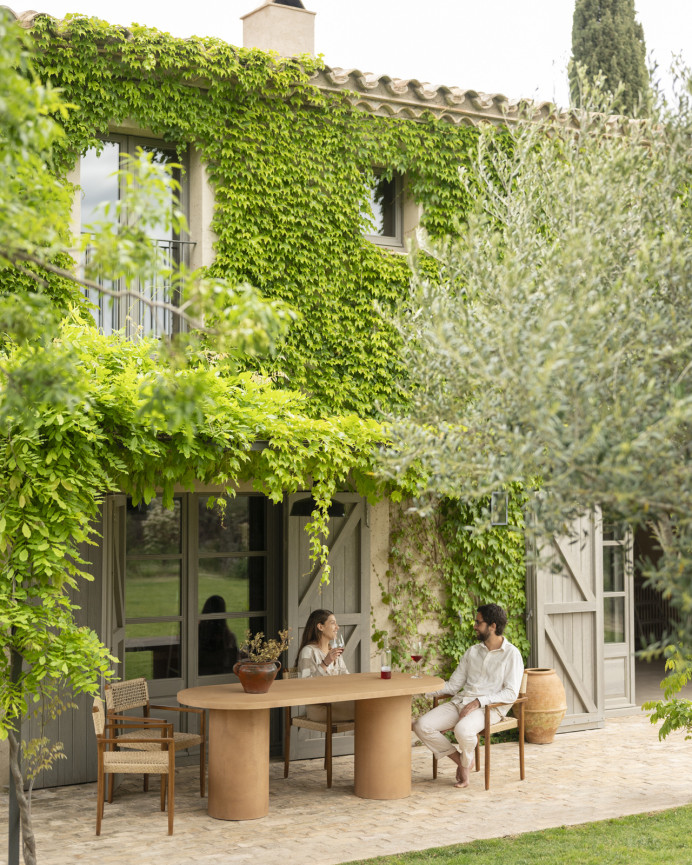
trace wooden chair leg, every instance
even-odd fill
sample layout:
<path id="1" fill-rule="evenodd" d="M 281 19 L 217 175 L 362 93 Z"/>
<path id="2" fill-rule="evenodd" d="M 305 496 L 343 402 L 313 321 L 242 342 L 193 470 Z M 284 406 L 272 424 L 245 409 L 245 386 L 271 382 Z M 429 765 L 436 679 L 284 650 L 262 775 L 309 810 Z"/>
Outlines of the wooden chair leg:
<path id="1" fill-rule="evenodd" d="M 333 731 L 332 722 L 332 704 L 327 704 L 327 728 L 325 736 L 325 759 L 327 775 L 327 788 L 331 788 L 332 784 L 332 735 Z"/>
<path id="2" fill-rule="evenodd" d="M 438 762 L 437 757 L 433 754 L 432 763 L 432 779 L 435 780 L 437 779 L 438 771 Z"/>
<path id="3" fill-rule="evenodd" d="M 149 776 L 148 774 L 144 774 L 143 786 L 144 792 L 148 792 L 149 788 Z"/>
<path id="4" fill-rule="evenodd" d="M 160 809 L 162 812 L 166 810 L 166 800 L 167 780 L 167 776 L 163 774 L 161 776 Z"/>
<path id="5" fill-rule="evenodd" d="M 485 790 L 489 790 L 490 780 L 490 752 L 491 744 L 490 725 L 489 710 L 486 709 L 485 728 L 484 732 L 485 746 Z"/>
<path id="6" fill-rule="evenodd" d="M 477 736 L 475 748 L 474 761 L 475 767 L 475 771 L 478 772 L 480 771 L 480 736 Z"/>
<path id="7" fill-rule="evenodd" d="M 519 749 L 520 771 L 520 780 L 525 780 L 524 740 L 524 705 L 520 703 L 518 724 L 519 736 Z"/>
<path id="8" fill-rule="evenodd" d="M 99 752 L 99 760 L 97 782 L 97 804 L 96 827 L 96 835 L 99 836 L 101 832 L 101 826 L 104 803 L 104 772 L 102 758 L 102 754 Z"/>
<path id="9" fill-rule="evenodd" d="M 169 759 L 168 790 L 168 835 L 173 835 L 173 830 L 175 803 L 175 755 L 174 748 L 170 747 L 170 751 L 171 755 Z"/>
<path id="10" fill-rule="evenodd" d="M 204 798 L 206 790 L 206 717 L 206 713 L 203 713 L 201 717 L 200 728 L 201 739 L 200 750 L 200 796 Z"/>
<path id="11" fill-rule="evenodd" d="M 114 774 L 109 772 L 108 779 L 108 800 L 110 804 L 113 800 L 114 788 Z"/>
<path id="12" fill-rule="evenodd" d="M 291 707 L 285 707 L 284 714 L 284 778 L 287 778 L 289 773 L 290 750 L 291 732 Z"/>

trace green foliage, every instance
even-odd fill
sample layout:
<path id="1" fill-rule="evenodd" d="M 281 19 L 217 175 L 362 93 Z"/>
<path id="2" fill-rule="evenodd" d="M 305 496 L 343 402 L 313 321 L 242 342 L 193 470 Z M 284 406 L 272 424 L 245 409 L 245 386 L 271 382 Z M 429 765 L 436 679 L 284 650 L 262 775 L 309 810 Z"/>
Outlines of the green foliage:
<path id="1" fill-rule="evenodd" d="M 680 647 L 668 646 L 666 650 L 666 676 L 660 685 L 664 692 L 665 700 L 657 701 L 649 701 L 643 704 L 643 709 L 651 711 L 650 720 L 652 724 L 663 722 L 659 730 L 659 739 L 663 739 L 675 730 L 684 730 L 686 734 L 685 739 L 692 739 L 692 700 L 680 699 L 675 697 L 688 682 L 692 681 L 692 655 L 683 651 Z"/>
<path id="2" fill-rule="evenodd" d="M 112 127 L 128 120 L 177 146 L 181 154 L 195 150 L 201 154 L 215 191 L 216 258 L 210 275 L 257 287 L 266 298 L 283 301 L 301 314 L 274 360 L 251 360 L 251 367 L 294 389 L 310 392 L 312 414 L 354 411 L 369 416 L 402 400 L 394 382 L 403 373 L 396 331 L 381 313 L 393 310 L 407 289 L 409 273 L 405 257 L 381 249 L 364 239 L 367 186 L 373 166 L 406 174 L 413 199 L 424 205 L 425 225 L 433 236 L 445 235 L 464 219 L 472 201 L 458 174 L 457 166 L 473 158 L 478 131 L 429 118 L 421 122 L 375 117 L 353 107 L 345 97 L 323 94 L 308 82 L 317 62 L 313 58 L 283 59 L 254 50 L 239 49 L 215 39 L 180 39 L 135 26 L 130 32 L 94 19 L 72 17 L 62 24 L 39 16 L 32 33 L 39 49 L 38 72 L 80 107 L 61 120 L 65 134 L 59 148 L 59 161 L 63 171 Z"/>
<path id="3" fill-rule="evenodd" d="M 635 18 L 635 0 L 576 0 L 573 18 L 572 37 L 572 56 L 569 71 L 570 85 L 572 100 L 578 105 L 585 103 L 579 72 L 581 68 L 587 82 L 601 86 L 615 95 L 614 108 L 618 111 L 630 115 L 646 113 L 650 87 L 646 61 L 646 51 L 643 28 Z"/>
<path id="4" fill-rule="evenodd" d="M 472 501 L 504 486 L 539 477 L 541 490 L 528 499 L 540 535 L 567 532 L 576 516 L 598 503 L 631 526 L 647 526 L 654 532 L 664 555 L 645 572 L 650 583 L 667 596 L 680 617 L 662 643 L 692 647 L 692 462 L 690 452 L 692 421 L 692 323 L 684 311 L 692 302 L 692 210 L 690 206 L 692 119 L 689 90 L 682 86 L 675 112 L 655 114 L 650 121 L 615 123 L 607 100 L 575 115 L 578 133 L 551 119 L 509 130 L 513 148 L 500 150 L 481 133 L 480 149 L 491 155 L 494 177 L 481 157 L 474 167 L 473 183 L 484 190 L 464 232 L 452 245 L 429 244 L 443 263 L 444 282 L 418 272 L 399 318 L 405 355 L 412 382 L 410 411 L 388 428 L 392 446 L 382 461 L 390 477 L 412 465 L 423 471 L 421 489 Z"/>
<path id="5" fill-rule="evenodd" d="M 452 673 L 464 652 L 476 642 L 472 625 L 478 605 L 492 602 L 500 604 L 508 613 L 507 637 L 527 658 L 529 650 L 524 622 L 525 600 L 524 524 L 522 508 L 527 498 L 518 485 L 509 496 L 509 526 L 487 528 L 488 501 L 467 504 L 451 499 L 443 499 L 429 516 L 400 512 L 392 517 L 390 564 L 385 581 L 381 581 L 382 600 L 389 608 L 387 629 L 375 630 L 372 638 L 380 647 L 387 632 L 395 665 L 406 670 L 410 662 L 410 640 L 416 633 L 425 637 L 425 662 L 446 678 Z"/>

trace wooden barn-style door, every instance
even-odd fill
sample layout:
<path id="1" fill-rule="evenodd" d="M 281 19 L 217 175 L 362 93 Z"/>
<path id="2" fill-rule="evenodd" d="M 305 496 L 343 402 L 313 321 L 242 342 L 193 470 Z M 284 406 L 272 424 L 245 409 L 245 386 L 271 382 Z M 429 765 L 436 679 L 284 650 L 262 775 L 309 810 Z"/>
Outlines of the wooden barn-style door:
<path id="1" fill-rule="evenodd" d="M 323 569 L 312 565 L 309 556 L 309 539 L 305 529 L 308 517 L 289 516 L 293 503 L 306 495 L 298 493 L 288 496 L 285 512 L 285 536 L 287 543 L 286 617 L 293 639 L 289 652 L 289 663 L 295 666 L 298 647 L 306 620 L 313 609 L 326 608 L 334 612 L 346 640 L 344 659 L 350 673 L 367 672 L 370 666 L 370 575 L 369 512 L 367 502 L 357 494 L 339 493 L 335 498 L 345 505 L 345 517 L 330 518 L 328 540 L 331 575 L 328 585 L 321 585 Z M 291 759 L 319 757 L 324 756 L 324 739 L 320 734 L 295 729 L 292 734 Z M 353 753 L 353 734 L 334 736 L 334 755 Z"/>
<path id="2" fill-rule="evenodd" d="M 598 510 L 576 520 L 571 537 L 554 537 L 542 548 L 539 565 L 529 568 L 527 584 L 528 633 L 532 646 L 530 666 L 554 668 L 566 688 L 567 710 L 561 730 L 576 730 L 602 726 L 605 718 L 603 644 L 603 595 L 602 524 Z"/>

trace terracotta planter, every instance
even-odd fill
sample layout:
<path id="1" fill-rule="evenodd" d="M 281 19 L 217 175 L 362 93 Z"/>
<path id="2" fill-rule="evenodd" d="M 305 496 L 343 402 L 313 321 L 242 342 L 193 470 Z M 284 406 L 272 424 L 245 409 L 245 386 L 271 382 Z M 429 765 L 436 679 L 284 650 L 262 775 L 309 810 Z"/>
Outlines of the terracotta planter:
<path id="1" fill-rule="evenodd" d="M 254 662 L 247 660 L 240 660 L 233 666 L 233 671 L 238 677 L 245 692 L 254 694 L 267 693 L 277 674 L 281 667 L 280 661 L 260 662 Z"/>
<path id="2" fill-rule="evenodd" d="M 552 742 L 566 711 L 566 697 L 563 685 L 554 669 L 540 668 L 527 668 L 527 700 L 525 704 L 525 738 L 527 742 L 537 744 L 547 744 Z"/>

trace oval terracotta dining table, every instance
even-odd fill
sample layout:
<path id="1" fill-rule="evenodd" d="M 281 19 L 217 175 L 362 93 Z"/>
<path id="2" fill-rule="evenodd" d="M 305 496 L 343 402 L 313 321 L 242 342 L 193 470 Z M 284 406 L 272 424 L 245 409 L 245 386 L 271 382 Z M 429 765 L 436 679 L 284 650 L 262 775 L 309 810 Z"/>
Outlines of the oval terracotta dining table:
<path id="1" fill-rule="evenodd" d="M 329 676 L 275 681 L 266 694 L 246 694 L 239 683 L 196 687 L 180 691 L 176 697 L 181 704 L 210 710 L 208 813 L 217 819 L 236 820 L 256 819 L 267 815 L 269 808 L 269 721 L 271 708 L 353 700 L 355 704 L 354 792 L 358 797 L 384 800 L 405 798 L 411 794 L 411 700 L 413 695 L 438 690 L 444 685 L 442 678 L 431 676 L 414 678 L 408 674 L 393 673 L 391 679 L 383 680 L 377 672 L 333 677 Z"/>

